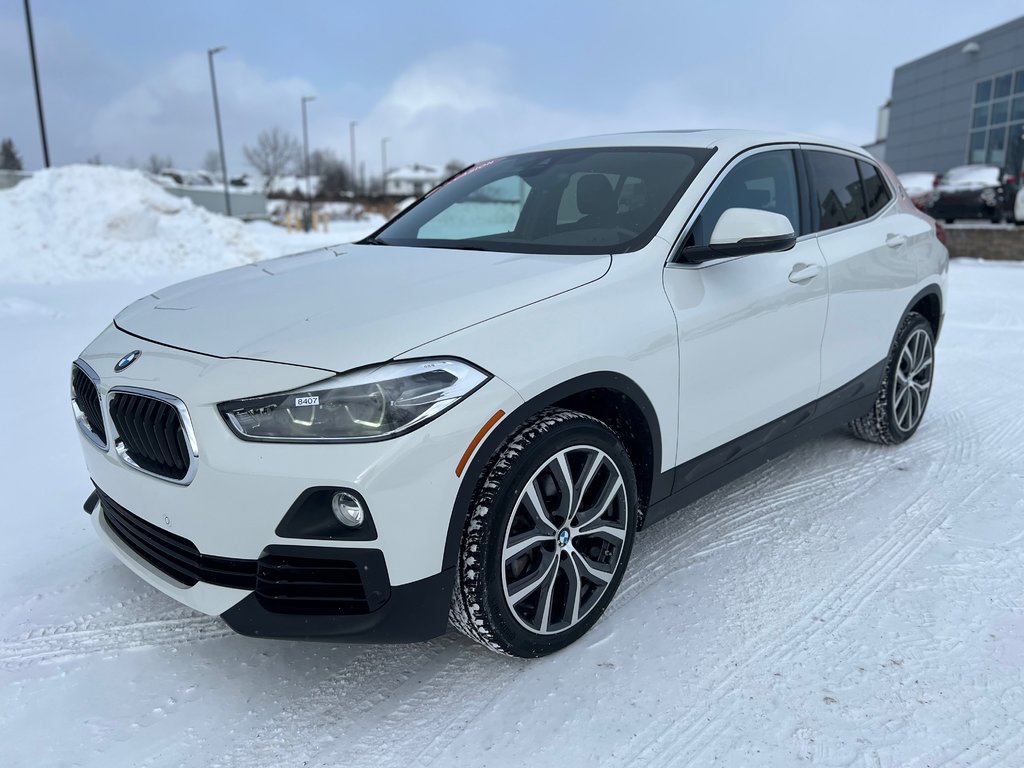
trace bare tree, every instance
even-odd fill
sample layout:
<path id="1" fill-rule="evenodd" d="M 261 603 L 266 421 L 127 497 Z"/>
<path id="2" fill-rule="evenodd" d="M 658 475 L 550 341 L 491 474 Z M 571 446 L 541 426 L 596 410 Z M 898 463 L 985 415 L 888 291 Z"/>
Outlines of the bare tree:
<path id="1" fill-rule="evenodd" d="M 4 138 L 0 144 L 0 170 L 7 170 L 18 171 L 23 170 L 22 160 L 14 145 L 13 140 L 9 138 Z"/>
<path id="2" fill-rule="evenodd" d="M 203 160 L 202 169 L 211 174 L 219 177 L 221 169 L 220 153 L 216 150 L 209 150 L 205 155 Z"/>
<path id="3" fill-rule="evenodd" d="M 173 167 L 173 159 L 169 156 L 161 156 L 155 153 L 149 156 L 147 163 L 146 168 L 150 173 L 157 174 L 163 169 Z"/>
<path id="4" fill-rule="evenodd" d="M 309 158 L 310 170 L 310 174 L 314 176 L 323 176 L 329 171 L 334 169 L 340 162 L 334 152 L 329 149 L 317 149 L 310 152 Z"/>
<path id="5" fill-rule="evenodd" d="M 264 177 L 265 191 L 269 191 L 276 179 L 292 170 L 299 162 L 301 155 L 299 143 L 294 137 L 277 128 L 259 133 L 255 147 L 243 146 L 243 153 L 248 163 Z"/>
<path id="6" fill-rule="evenodd" d="M 330 199 L 336 199 L 341 197 L 351 189 L 351 176 L 348 166 L 343 162 L 333 159 L 324 164 L 317 175 L 321 179 L 318 194 Z M 312 157 L 311 159 L 311 170 L 312 168 Z"/>

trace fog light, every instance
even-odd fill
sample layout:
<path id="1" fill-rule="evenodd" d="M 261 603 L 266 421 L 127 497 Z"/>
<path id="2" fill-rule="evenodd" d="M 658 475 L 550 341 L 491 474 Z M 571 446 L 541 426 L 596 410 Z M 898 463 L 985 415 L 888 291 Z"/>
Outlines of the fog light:
<path id="1" fill-rule="evenodd" d="M 332 498 L 332 510 L 337 520 L 346 526 L 354 528 L 359 527 L 365 520 L 365 511 L 361 501 L 351 493 L 343 491 L 337 491 Z"/>

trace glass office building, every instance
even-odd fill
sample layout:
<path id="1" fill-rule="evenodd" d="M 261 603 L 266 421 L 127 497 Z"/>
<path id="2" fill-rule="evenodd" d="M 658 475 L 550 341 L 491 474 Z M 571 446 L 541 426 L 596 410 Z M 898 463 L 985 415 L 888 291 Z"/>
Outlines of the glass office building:
<path id="1" fill-rule="evenodd" d="M 913 171 L 943 172 L 954 166 L 972 163 L 996 165 L 1013 174 L 1020 174 L 1024 167 L 1024 16 L 993 29 L 974 35 L 946 48 L 899 67 L 894 72 L 887 141 L 885 150 L 886 160 L 898 173 Z"/>

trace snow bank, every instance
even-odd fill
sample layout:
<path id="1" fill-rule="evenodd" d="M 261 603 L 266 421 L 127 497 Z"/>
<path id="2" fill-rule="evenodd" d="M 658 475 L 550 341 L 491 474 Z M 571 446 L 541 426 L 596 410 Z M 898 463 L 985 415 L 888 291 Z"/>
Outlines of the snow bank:
<path id="1" fill-rule="evenodd" d="M 189 200 L 172 195 L 137 171 L 107 167 L 76 165 L 41 171 L 11 190 L 0 191 L 0 280 L 7 282 L 61 282 L 108 278 L 133 278 L 155 274 L 203 273 L 275 256 L 307 245 L 296 241 L 290 249 L 276 237 L 267 237 L 265 230 L 253 230 L 241 222 L 203 209 Z"/>

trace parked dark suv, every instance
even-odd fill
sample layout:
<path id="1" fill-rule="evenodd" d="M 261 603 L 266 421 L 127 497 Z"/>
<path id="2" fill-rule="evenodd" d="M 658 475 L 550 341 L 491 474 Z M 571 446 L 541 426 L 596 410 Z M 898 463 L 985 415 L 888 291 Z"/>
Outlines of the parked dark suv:
<path id="1" fill-rule="evenodd" d="M 987 219 L 997 224 L 1004 220 L 1012 220 L 1014 200 L 1017 188 L 1011 175 L 1004 176 L 1000 167 L 984 165 L 966 165 L 952 168 L 944 175 L 932 194 L 927 210 L 932 217 L 950 223 L 959 218 Z"/>

